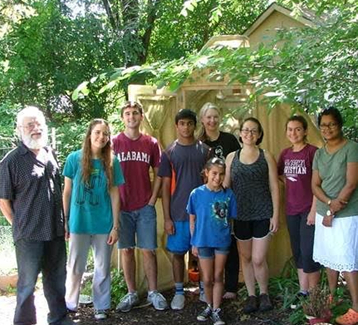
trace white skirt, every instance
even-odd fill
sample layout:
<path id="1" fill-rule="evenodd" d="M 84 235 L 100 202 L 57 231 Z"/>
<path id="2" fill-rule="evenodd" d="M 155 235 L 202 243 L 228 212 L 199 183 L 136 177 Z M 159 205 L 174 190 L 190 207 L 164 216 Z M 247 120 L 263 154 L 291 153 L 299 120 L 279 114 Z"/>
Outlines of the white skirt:
<path id="1" fill-rule="evenodd" d="M 349 272 L 358 270 L 358 216 L 338 218 L 333 219 L 332 227 L 326 227 L 322 225 L 323 216 L 317 213 L 315 221 L 315 230 L 313 254 L 313 260 L 328 268 L 341 272 L 345 271 Z"/>

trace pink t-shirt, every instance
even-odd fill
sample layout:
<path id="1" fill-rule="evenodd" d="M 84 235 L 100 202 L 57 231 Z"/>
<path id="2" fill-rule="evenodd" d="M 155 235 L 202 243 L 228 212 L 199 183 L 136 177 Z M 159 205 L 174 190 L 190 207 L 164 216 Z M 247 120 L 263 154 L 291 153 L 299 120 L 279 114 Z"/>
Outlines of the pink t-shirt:
<path id="1" fill-rule="evenodd" d="M 139 138 L 135 140 L 131 140 L 122 132 L 113 138 L 113 149 L 121 165 L 125 180 L 125 183 L 119 187 L 120 193 L 120 198 L 121 210 L 126 211 L 130 211 L 137 210 L 147 205 L 152 193 L 149 169 L 150 167 L 157 168 L 159 167 L 161 154 L 159 145 L 156 139 L 150 136 L 141 134 Z"/>
<path id="2" fill-rule="evenodd" d="M 313 160 L 317 147 L 307 144 L 303 149 L 297 152 L 293 152 L 291 148 L 287 148 L 282 151 L 279 158 L 277 166 L 278 166 L 278 175 L 284 175 L 286 179 L 286 211 L 287 215 L 294 215 L 307 212 L 311 209 L 313 195 L 311 187 L 312 169 Z"/>

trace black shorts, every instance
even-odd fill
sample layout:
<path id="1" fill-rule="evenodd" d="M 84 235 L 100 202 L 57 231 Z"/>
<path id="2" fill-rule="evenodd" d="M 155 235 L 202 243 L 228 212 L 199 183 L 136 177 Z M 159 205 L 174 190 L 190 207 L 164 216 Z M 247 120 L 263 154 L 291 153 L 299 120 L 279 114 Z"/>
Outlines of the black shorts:
<path id="1" fill-rule="evenodd" d="M 314 225 L 307 225 L 307 220 L 308 212 L 299 214 L 287 216 L 287 224 L 290 237 L 292 251 L 295 262 L 297 268 L 302 269 L 306 273 L 310 273 L 318 271 L 321 267 L 321 265 L 313 260 L 312 256 L 313 254 L 313 247 L 315 227 Z"/>
<path id="2" fill-rule="evenodd" d="M 266 237 L 270 232 L 270 219 L 264 219 L 266 220 L 246 221 L 241 221 L 235 220 L 234 223 L 234 233 L 237 240 L 249 240 L 254 238 L 257 239 Z"/>

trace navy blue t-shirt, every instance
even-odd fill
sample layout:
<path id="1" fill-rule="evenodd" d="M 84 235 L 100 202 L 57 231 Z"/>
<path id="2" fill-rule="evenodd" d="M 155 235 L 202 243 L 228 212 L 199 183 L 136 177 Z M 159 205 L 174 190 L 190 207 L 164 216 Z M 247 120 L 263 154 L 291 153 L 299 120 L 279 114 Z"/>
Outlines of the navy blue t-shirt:
<path id="1" fill-rule="evenodd" d="M 200 141 L 196 141 L 193 145 L 182 145 L 176 140 L 164 151 L 161 158 L 161 162 L 158 173 L 158 177 L 167 177 L 171 178 L 171 192 L 170 209 L 171 219 L 174 221 L 189 221 L 189 216 L 185 209 L 187 204 L 190 193 L 193 189 L 203 184 L 201 173 L 207 160 L 209 157 L 210 148 Z"/>

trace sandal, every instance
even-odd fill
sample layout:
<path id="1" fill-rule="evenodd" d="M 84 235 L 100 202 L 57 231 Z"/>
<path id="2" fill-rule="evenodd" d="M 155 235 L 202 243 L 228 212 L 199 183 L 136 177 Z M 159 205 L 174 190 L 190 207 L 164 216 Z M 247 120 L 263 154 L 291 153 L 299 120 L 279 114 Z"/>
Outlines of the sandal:
<path id="1" fill-rule="evenodd" d="M 350 308 L 345 314 L 340 316 L 335 319 L 336 323 L 343 325 L 354 325 L 358 323 L 358 312 Z"/>

